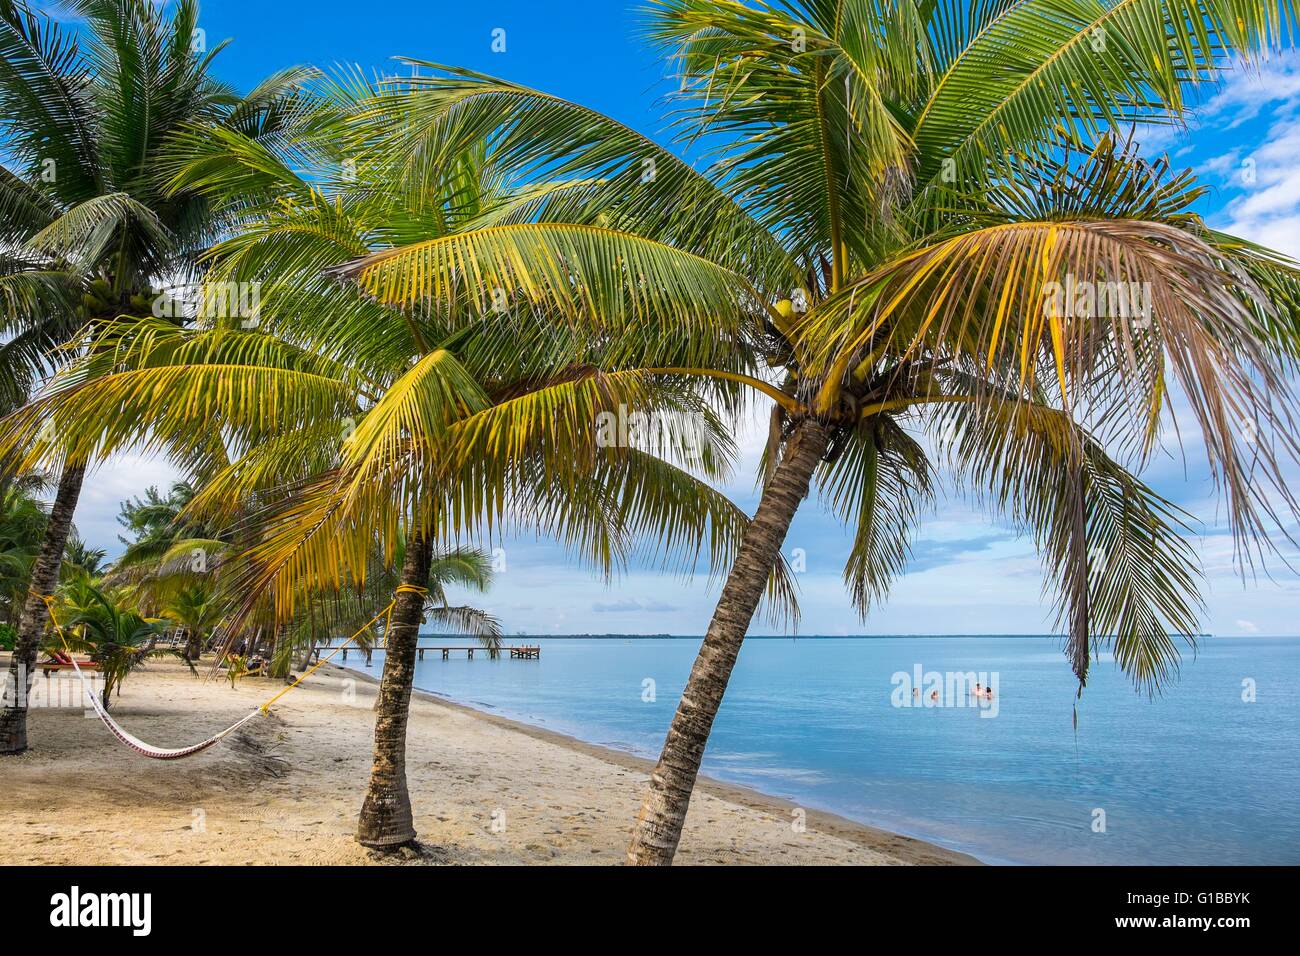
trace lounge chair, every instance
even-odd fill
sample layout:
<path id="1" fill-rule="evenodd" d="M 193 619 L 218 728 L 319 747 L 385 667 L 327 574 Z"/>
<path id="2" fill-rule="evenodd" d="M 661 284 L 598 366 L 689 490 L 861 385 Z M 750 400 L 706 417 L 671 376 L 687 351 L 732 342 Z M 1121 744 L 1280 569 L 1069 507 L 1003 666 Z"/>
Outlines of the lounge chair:
<path id="1" fill-rule="evenodd" d="M 36 666 L 40 668 L 44 676 L 48 677 L 54 672 L 73 668 L 73 658 L 62 651 L 51 651 L 49 654 L 50 660 L 38 663 Z M 100 666 L 98 662 L 87 660 L 77 660 L 76 665 L 82 670 L 98 670 Z"/>

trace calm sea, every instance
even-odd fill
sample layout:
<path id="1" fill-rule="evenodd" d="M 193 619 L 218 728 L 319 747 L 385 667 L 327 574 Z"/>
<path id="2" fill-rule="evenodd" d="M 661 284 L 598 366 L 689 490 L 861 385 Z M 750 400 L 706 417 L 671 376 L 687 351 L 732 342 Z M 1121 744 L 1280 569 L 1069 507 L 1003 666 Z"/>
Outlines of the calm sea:
<path id="1" fill-rule="evenodd" d="M 1300 638 L 1203 638 L 1197 656 L 1185 655 L 1179 680 L 1154 701 L 1138 695 L 1109 659 L 1097 663 L 1073 723 L 1075 685 L 1056 638 L 992 637 L 751 639 L 745 643 L 707 751 L 703 771 L 713 776 L 1002 863 L 1173 864 L 1300 864 Z M 699 644 L 698 639 L 514 639 L 515 643 L 541 643 L 541 660 L 427 659 L 417 666 L 416 686 L 468 705 L 647 757 L 656 757 Z M 926 673 L 987 673 L 998 690 L 994 709 L 969 706 L 899 707 L 913 698 L 894 676 L 919 668 Z M 940 703 L 967 702 L 942 693 Z"/>

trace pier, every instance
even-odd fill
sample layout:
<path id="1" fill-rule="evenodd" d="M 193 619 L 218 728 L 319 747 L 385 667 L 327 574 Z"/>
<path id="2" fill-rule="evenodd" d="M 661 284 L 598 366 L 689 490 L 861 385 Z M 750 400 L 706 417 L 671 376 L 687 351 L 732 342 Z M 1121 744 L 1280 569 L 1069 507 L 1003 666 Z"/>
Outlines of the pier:
<path id="1" fill-rule="evenodd" d="M 514 659 L 540 660 L 540 646 L 503 646 L 497 649 L 492 649 L 482 646 L 460 646 L 422 645 L 417 643 L 417 660 L 424 660 L 426 652 L 440 652 L 442 660 L 450 660 L 453 653 L 465 653 L 468 660 L 474 660 L 476 651 L 490 659 L 497 659 L 504 656 Z M 374 648 L 366 649 L 353 646 L 345 646 L 342 650 L 342 660 L 347 660 L 350 651 L 363 654 L 369 666 Z M 313 646 L 313 659 L 319 661 L 322 652 L 328 653 L 336 648 L 326 645 Z"/>

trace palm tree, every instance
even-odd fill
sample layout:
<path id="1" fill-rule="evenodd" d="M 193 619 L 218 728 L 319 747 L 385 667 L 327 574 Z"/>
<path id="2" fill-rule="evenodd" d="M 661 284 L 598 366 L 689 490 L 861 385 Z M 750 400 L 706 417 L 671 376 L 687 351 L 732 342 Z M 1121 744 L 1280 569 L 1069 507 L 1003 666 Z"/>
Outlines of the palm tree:
<path id="1" fill-rule="evenodd" d="M 62 561 L 62 568 L 65 573 L 70 571 L 93 579 L 102 575 L 105 569 L 103 563 L 106 556 L 106 549 L 90 548 L 75 530 L 71 529 L 68 536 Z"/>
<path id="2" fill-rule="evenodd" d="M 641 360 L 719 367 L 742 364 L 747 283 L 736 273 L 660 242 L 620 237 L 598 227 L 555 228 L 526 221 L 544 194 L 505 187 L 473 137 L 421 178 L 395 175 L 388 148 L 404 87 L 376 91 L 357 80 L 320 84 L 321 107 L 312 120 L 325 134 L 266 146 L 232 133 L 197 130 L 189 139 L 190 156 L 173 167 L 176 188 L 199 188 L 239 219 L 239 230 L 210 257 L 209 280 L 263 282 L 261 326 L 249 330 L 228 322 L 104 324 L 90 350 L 61 373 L 31 404 L 5 420 L 10 445 L 42 461 L 52 452 L 91 459 L 127 448 L 154 449 L 220 431 L 232 452 L 232 462 L 206 482 L 185 513 L 219 527 L 236 520 L 251 544 L 230 562 L 236 621 L 264 614 L 273 627 L 291 621 L 306 595 L 366 588 L 376 581 L 375 554 L 399 586 L 376 710 L 375 760 L 359 824 L 359 841 L 378 848 L 409 842 L 415 835 L 405 777 L 405 733 L 421 614 L 472 623 L 463 610 L 428 603 L 441 579 L 435 558 L 464 540 L 526 528 L 553 534 L 605 574 L 616 572 L 632 548 L 648 538 L 659 558 L 689 570 L 701 549 L 721 565 L 738 545 L 744 515 L 682 465 L 688 457 L 708 476 L 724 472 L 731 446 L 700 389 L 658 382 Z M 700 420 L 692 449 L 670 441 L 655 450 L 599 443 L 592 427 L 600 412 L 671 410 Z M 778 568 L 770 584 L 778 608 L 789 603 L 789 582 Z M 429 295 L 406 296 L 404 275 L 433 283 Z M 735 389 L 725 382 L 708 393 L 726 402 Z M 111 424 L 95 411 L 108 403 L 117 411 Z"/>
<path id="3" fill-rule="evenodd" d="M 183 656 L 190 662 L 198 662 L 207 641 L 221 622 L 227 611 L 228 604 L 216 591 L 214 586 L 204 583 L 193 583 L 181 588 L 167 605 L 164 614 L 184 629 L 187 641 Z"/>
<path id="4" fill-rule="evenodd" d="M 1107 644 L 1140 690 L 1153 691 L 1177 668 L 1176 637 L 1196 634 L 1198 568 L 1184 536 L 1186 517 L 1137 477 L 1155 451 L 1171 393 L 1182 391 L 1204 441 L 1245 560 L 1265 556 L 1265 530 L 1297 510 L 1278 463 L 1298 453 L 1285 371 L 1295 357 L 1299 275 L 1288 259 L 1207 227 L 1190 207 L 1202 190 L 1163 161 L 1146 163 L 1120 132 L 1139 123 L 1179 123 L 1189 86 L 1274 45 L 1294 12 L 1289 2 L 1211 0 L 1195 7 L 1158 0 L 843 3 L 832 0 L 750 3 L 656 0 L 647 30 L 676 66 L 683 105 L 674 114 L 685 139 L 710 144 L 710 169 L 703 175 L 648 139 L 591 110 L 491 77 L 412 60 L 436 75 L 412 79 L 390 154 L 406 175 L 423 177 L 471 138 L 487 136 L 497 168 L 528 181 L 537 199 L 527 214 L 537 223 L 598 224 L 610 246 L 633 237 L 661 242 L 747 276 L 758 334 L 723 367 L 664 361 L 657 370 L 669 382 L 700 378 L 744 384 L 775 402 L 760 499 L 721 594 L 637 819 L 628 861 L 664 865 L 673 857 L 707 740 L 741 645 L 798 507 L 814 483 L 855 534 L 844 577 L 861 615 L 906 567 L 910 539 L 936 481 L 934 458 L 950 464 L 965 488 L 1034 534 L 1057 592 L 1068 657 L 1082 689 L 1092 658 Z M 436 289 L 442 275 L 434 262 L 420 273 L 393 259 L 372 262 L 367 288 L 381 297 L 415 301 Z M 1081 310 L 1054 292 L 1081 282 L 1094 290 L 1139 292 L 1110 310 Z"/>
<path id="5" fill-rule="evenodd" d="M 132 565 L 144 561 L 154 560 L 172 546 L 178 537 L 178 518 L 196 492 L 191 482 L 179 481 L 172 483 L 164 497 L 155 486 L 148 487 L 143 495 L 121 502 L 117 523 L 129 532 L 131 539 L 119 534 L 119 540 L 128 547 L 116 564 Z"/>
<path id="6" fill-rule="evenodd" d="M 34 495 L 20 484 L 12 484 L 3 490 L 0 500 L 0 621 L 10 626 L 15 625 L 25 600 L 28 582 L 48 521 L 48 514 Z"/>
<path id="7" fill-rule="evenodd" d="M 0 620 L 11 626 L 15 625 L 25 602 L 33 566 L 39 553 L 49 521 L 47 506 L 35 496 L 50 487 L 47 477 L 38 471 L 15 477 L 0 487 Z M 101 573 L 105 551 L 88 547 L 74 529 L 70 529 L 61 569 L 64 579 L 77 575 L 92 578 Z"/>
<path id="8" fill-rule="evenodd" d="M 442 629 L 473 635 L 493 653 L 499 647 L 501 633 L 498 621 L 482 610 L 467 606 L 451 606 L 445 589 L 454 583 L 484 592 L 491 584 L 492 574 L 490 558 L 479 550 L 455 549 L 430 555 L 424 586 L 429 590 L 422 598 L 422 614 L 416 618 L 408 639 L 406 634 L 394 635 L 391 626 L 386 634 L 385 663 L 377 710 L 373 764 L 360 818 L 359 837 L 363 844 L 385 846 L 376 839 L 393 819 L 410 820 L 410 801 L 405 770 L 405 726 L 415 667 L 415 652 L 420 623 L 430 623 Z M 405 575 L 413 565 L 403 556 L 400 565 Z M 397 693 L 405 692 L 398 708 L 393 699 L 395 684 Z M 390 571 L 379 579 L 392 582 L 396 576 Z M 403 725 L 399 734 L 394 725 L 399 722 Z M 394 636 L 410 644 L 396 643 Z M 384 684 L 389 686 L 386 698 Z"/>
<path id="9" fill-rule="evenodd" d="M 165 621 L 143 617 L 118 602 L 83 576 L 72 580 L 60 594 L 59 622 L 69 649 L 88 653 L 99 666 L 98 672 L 103 682 L 101 698 L 104 709 L 109 709 L 112 696 L 128 675 L 150 659 L 182 655 L 170 648 L 159 648 L 156 643 L 168 625 Z"/>
<path id="10" fill-rule="evenodd" d="M 465 605 L 450 605 L 446 588 L 455 585 L 485 593 L 491 586 L 494 574 L 490 556 L 481 550 L 471 549 L 456 549 L 435 555 L 431 565 L 424 613 L 426 621 L 446 631 L 473 636 L 486 648 L 495 654 L 501 646 L 501 630 L 499 622 L 487 612 Z"/>
<path id="11" fill-rule="evenodd" d="M 6 334 L 0 387 L 21 391 L 49 369 L 51 346 L 69 340 L 77 330 L 130 313 L 150 312 L 158 283 L 187 281 L 194 275 L 195 255 L 215 236 L 219 226 L 207 202 L 191 192 L 164 192 L 158 173 L 176 131 L 184 125 L 214 124 L 258 137 L 272 135 L 291 113 L 292 89 L 305 74 L 295 70 L 273 76 L 243 99 L 207 74 L 218 48 L 202 51 L 195 0 L 180 0 L 167 16 L 150 0 L 72 0 L 67 6 L 84 20 L 84 28 L 70 29 L 19 0 L 0 0 L 0 143 L 8 160 L 0 175 L 0 329 Z M 20 623 L 18 646 L 10 665 L 10 679 L 15 683 L 30 666 L 46 622 L 46 607 L 36 595 L 53 591 L 84 475 L 85 461 L 64 456 L 58 489 Z M 0 713 L 0 755 L 26 749 L 26 707 L 7 706 Z M 181 451 L 211 453 L 211 435 Z"/>
<path id="12" fill-rule="evenodd" d="M 118 521 L 132 536 L 118 535 L 126 548 L 105 578 L 107 585 L 132 588 L 137 610 L 147 614 L 160 614 L 178 598 L 180 590 L 197 588 L 189 597 L 216 591 L 223 561 L 234 547 L 221 531 L 181 515 L 196 493 L 189 481 L 173 482 L 165 497 L 154 487 L 147 488 L 144 495 L 122 503 Z"/>

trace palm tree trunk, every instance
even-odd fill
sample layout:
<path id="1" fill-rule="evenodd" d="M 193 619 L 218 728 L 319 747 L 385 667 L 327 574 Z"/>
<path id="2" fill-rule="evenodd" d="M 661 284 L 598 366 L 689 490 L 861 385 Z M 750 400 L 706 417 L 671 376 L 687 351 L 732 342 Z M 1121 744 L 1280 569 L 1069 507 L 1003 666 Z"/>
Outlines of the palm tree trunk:
<path id="1" fill-rule="evenodd" d="M 315 646 L 316 638 L 316 633 L 313 627 L 308 641 L 300 656 L 294 665 L 294 671 L 298 673 L 304 672 L 313 662 L 313 650 Z"/>
<path id="2" fill-rule="evenodd" d="M 202 653 L 203 639 L 201 632 L 198 628 L 191 628 L 187 634 L 187 641 L 184 653 L 185 659 L 193 663 L 199 662 Z"/>
<path id="3" fill-rule="evenodd" d="M 27 696 L 33 677 L 33 666 L 46 626 L 49 611 L 40 596 L 52 594 L 58 583 L 62 559 L 85 472 L 84 466 L 66 466 L 61 477 L 41 548 L 33 569 L 30 587 L 33 592 L 27 595 L 9 668 L 7 688 L 13 697 L 0 711 L 0 754 L 17 754 L 27 749 Z"/>
<path id="4" fill-rule="evenodd" d="M 364 846 L 379 848 L 391 847 L 411 842 L 416 838 L 405 770 L 406 736 L 419 630 L 425 596 L 421 593 L 404 592 L 398 595 L 386 638 L 386 657 L 376 705 L 375 743 L 372 770 L 359 821 L 358 840 Z M 432 555 L 432 544 L 423 533 L 414 532 L 409 539 L 400 582 L 427 588 Z"/>
<path id="5" fill-rule="evenodd" d="M 288 680 L 290 671 L 290 659 L 284 653 L 283 643 L 288 640 L 288 626 L 282 622 L 276 628 L 273 635 L 269 657 L 269 664 L 268 677 Z"/>
<path id="6" fill-rule="evenodd" d="M 829 446 L 830 430 L 817 420 L 807 420 L 797 425 L 749 523 L 676 712 L 635 825 L 627 856 L 630 865 L 669 865 L 673 860 L 706 744 L 746 632 L 765 589 L 798 506 L 808 492 L 812 473 Z"/>

